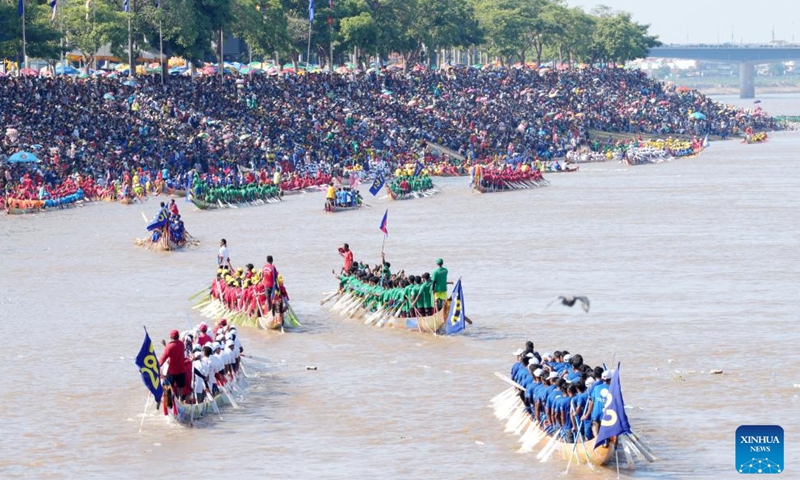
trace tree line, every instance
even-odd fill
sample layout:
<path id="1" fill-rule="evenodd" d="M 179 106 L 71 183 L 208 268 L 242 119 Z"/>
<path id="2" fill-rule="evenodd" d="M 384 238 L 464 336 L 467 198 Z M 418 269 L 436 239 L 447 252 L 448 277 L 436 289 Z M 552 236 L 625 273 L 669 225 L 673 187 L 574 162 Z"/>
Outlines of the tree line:
<path id="1" fill-rule="evenodd" d="M 225 38 L 235 37 L 244 41 L 249 49 L 241 60 L 271 58 L 296 61 L 305 56 L 310 33 L 312 54 L 320 64 L 341 63 L 349 59 L 362 64 L 372 57 L 386 58 L 390 53 L 402 55 L 406 65 L 438 59 L 474 63 L 497 59 L 504 64 L 520 62 L 546 62 L 554 59 L 564 62 L 619 63 L 645 56 L 649 48 L 659 45 L 657 37 L 649 34 L 649 26 L 635 22 L 629 13 L 600 6 L 589 12 L 567 5 L 561 0 L 316 0 L 312 21 L 308 0 L 129 0 L 129 12 L 123 12 L 123 0 L 59 0 L 54 19 L 50 0 L 25 0 L 27 52 L 29 57 L 56 60 L 65 52 L 79 51 L 88 64 L 102 47 L 110 45 L 111 53 L 118 58 L 127 58 L 128 22 L 130 18 L 135 50 L 158 51 L 161 37 L 165 56 L 178 56 L 194 62 L 217 57 L 220 52 L 214 48 L 223 32 Z M 18 15 L 18 0 L 0 0 L 0 59 L 19 59 L 22 51 L 22 23 Z M 446 52 L 460 52 L 456 59 Z"/>

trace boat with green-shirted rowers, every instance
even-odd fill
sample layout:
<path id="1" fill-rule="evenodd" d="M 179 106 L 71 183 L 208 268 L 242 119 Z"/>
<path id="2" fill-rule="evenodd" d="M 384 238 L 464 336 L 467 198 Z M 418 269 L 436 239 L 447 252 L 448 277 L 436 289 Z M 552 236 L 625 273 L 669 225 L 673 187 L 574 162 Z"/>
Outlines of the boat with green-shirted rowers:
<path id="1" fill-rule="evenodd" d="M 391 200 L 404 200 L 408 199 L 429 197 L 439 192 L 434 186 L 431 177 L 426 174 L 415 176 L 404 175 L 394 178 L 386 184 L 386 190 L 388 195 Z"/>
<path id="2" fill-rule="evenodd" d="M 189 198 L 198 209 L 235 208 L 248 205 L 262 205 L 268 203 L 279 203 L 282 199 L 282 192 L 279 187 L 269 184 L 252 183 L 236 186 L 232 185 L 222 186 L 211 186 L 203 182 L 196 180 L 194 184 Z"/>
<path id="3" fill-rule="evenodd" d="M 362 319 L 365 324 L 436 334 L 444 333 L 448 315 L 453 315 L 452 305 L 452 296 L 438 305 L 434 300 L 433 284 L 428 273 L 421 276 L 405 276 L 404 272 L 382 278 L 372 275 L 368 270 L 339 275 L 339 290 L 328 295 L 320 304 L 334 301 L 329 310 L 339 313 L 342 317 Z M 456 315 L 461 315 L 467 323 L 473 323 L 456 308 Z M 457 300 L 461 306 L 461 296 Z"/>

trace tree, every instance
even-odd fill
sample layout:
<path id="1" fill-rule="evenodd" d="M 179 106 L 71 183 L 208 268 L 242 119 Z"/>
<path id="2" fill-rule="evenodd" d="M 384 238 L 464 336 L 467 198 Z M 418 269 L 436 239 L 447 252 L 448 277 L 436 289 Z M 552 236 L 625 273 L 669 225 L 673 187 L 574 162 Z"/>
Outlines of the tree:
<path id="1" fill-rule="evenodd" d="M 610 62 L 622 63 L 639 58 L 645 57 L 650 48 L 661 45 L 656 36 L 648 35 L 649 25 L 644 25 L 633 22 L 629 13 L 625 12 L 618 12 L 614 14 L 605 14 L 598 18 L 593 35 L 593 52 L 594 60 L 604 60 Z"/>
<path id="2" fill-rule="evenodd" d="M 65 32 L 66 44 L 66 50 L 77 50 L 83 57 L 86 65 L 93 65 L 96 54 L 106 45 L 110 45 L 111 53 L 120 58 L 124 57 L 123 53 L 127 46 L 127 27 L 125 15 L 116 5 L 112 5 L 108 0 L 93 0 L 88 11 L 85 2 L 79 0 L 67 1 L 62 7 L 61 18 Z"/>
<path id="3" fill-rule="evenodd" d="M 45 5 L 39 5 L 30 0 L 25 3 L 26 37 L 26 48 L 28 57 L 47 59 L 58 57 L 59 53 L 60 32 L 56 29 L 50 20 L 51 16 L 51 9 Z M 0 59 L 22 58 L 22 24 L 17 12 L 17 2 L 10 3 L 0 3 Z"/>

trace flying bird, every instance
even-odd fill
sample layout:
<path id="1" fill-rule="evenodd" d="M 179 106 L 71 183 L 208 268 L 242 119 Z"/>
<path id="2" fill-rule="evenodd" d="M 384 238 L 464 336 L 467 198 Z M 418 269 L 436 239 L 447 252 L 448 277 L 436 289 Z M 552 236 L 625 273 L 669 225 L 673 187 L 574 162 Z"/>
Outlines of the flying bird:
<path id="1" fill-rule="evenodd" d="M 548 304 L 546 308 L 548 307 L 557 301 L 560 301 L 562 305 L 570 307 L 574 306 L 576 302 L 580 302 L 580 304 L 583 310 L 588 313 L 590 306 L 590 302 L 588 297 L 582 296 L 559 296 Z"/>

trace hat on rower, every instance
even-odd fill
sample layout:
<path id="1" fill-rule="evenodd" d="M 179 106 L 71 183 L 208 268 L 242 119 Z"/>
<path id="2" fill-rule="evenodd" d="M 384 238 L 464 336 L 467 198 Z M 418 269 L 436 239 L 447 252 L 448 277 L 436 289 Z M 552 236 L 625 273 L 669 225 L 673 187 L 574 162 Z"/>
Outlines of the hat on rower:
<path id="1" fill-rule="evenodd" d="M 226 344 L 226 347 L 232 347 L 236 344 L 231 340 L 228 340 Z"/>
<path id="2" fill-rule="evenodd" d="M 541 368 L 537 368 L 533 373 L 534 377 L 541 377 L 542 373 L 542 369 Z"/>
<path id="3" fill-rule="evenodd" d="M 443 266 L 443 260 L 444 259 L 440 258 L 436 260 L 436 264 L 441 266 L 442 264 Z"/>
<path id="4" fill-rule="evenodd" d="M 213 352 L 221 348 L 220 343 L 216 342 L 213 342 L 214 343 L 210 344 Z"/>
<path id="5" fill-rule="evenodd" d="M 604 380 L 612 379 L 611 378 L 612 375 L 610 370 L 606 370 L 602 373 L 601 378 Z"/>
<path id="6" fill-rule="evenodd" d="M 199 345 L 194 345 L 193 350 L 194 352 L 198 352 L 202 350 L 202 347 Z"/>
<path id="7" fill-rule="evenodd" d="M 553 371 L 551 371 L 549 377 L 548 375 L 548 380 L 552 380 L 558 378 L 559 376 L 557 372 Z"/>
<path id="8" fill-rule="evenodd" d="M 571 361 L 572 357 L 570 354 L 568 354 L 563 357 L 563 361 L 568 363 L 569 362 Z"/>
<path id="9" fill-rule="evenodd" d="M 523 354 L 524 352 L 525 351 L 521 348 L 512 353 L 516 356 L 519 356 Z"/>
<path id="10" fill-rule="evenodd" d="M 169 335 L 171 339 L 177 339 L 179 336 L 179 331 L 174 329 L 170 331 Z"/>
<path id="11" fill-rule="evenodd" d="M 208 327 L 204 322 L 202 323 L 201 323 L 199 328 L 201 332 L 206 332 L 208 328 Z"/>
<path id="12" fill-rule="evenodd" d="M 585 382 L 585 385 L 587 389 L 588 389 L 594 385 L 594 383 L 596 383 L 595 379 L 593 377 L 589 377 Z"/>
<path id="13" fill-rule="evenodd" d="M 223 326 L 227 325 L 227 320 L 223 318 L 219 322 L 219 324 Z"/>

